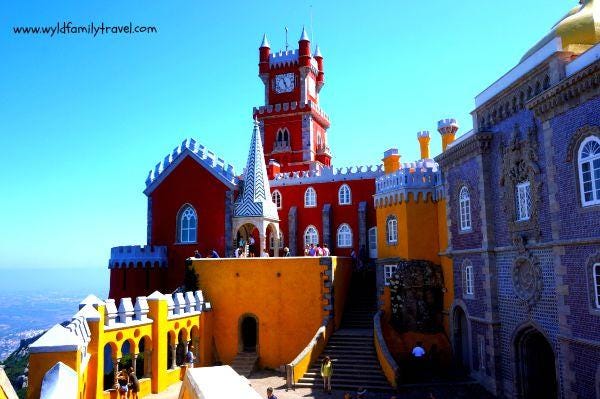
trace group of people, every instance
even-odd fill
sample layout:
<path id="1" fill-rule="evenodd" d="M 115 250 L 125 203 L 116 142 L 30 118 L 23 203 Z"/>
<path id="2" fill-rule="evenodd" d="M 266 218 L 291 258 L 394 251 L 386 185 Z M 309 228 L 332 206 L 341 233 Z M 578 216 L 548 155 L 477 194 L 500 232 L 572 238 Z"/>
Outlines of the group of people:
<path id="1" fill-rule="evenodd" d="M 120 399 L 126 399 L 129 392 L 131 392 L 130 399 L 137 399 L 140 388 L 139 381 L 132 366 L 128 370 L 124 368 L 120 370 L 117 374 L 117 381 L 114 388 L 118 390 Z"/>
<path id="2" fill-rule="evenodd" d="M 331 253 L 329 249 L 327 244 L 323 244 L 322 248 L 318 243 L 316 244 L 311 243 L 310 245 L 306 244 L 304 251 L 304 256 L 331 256 Z"/>
<path id="3" fill-rule="evenodd" d="M 218 258 L 220 257 L 217 251 L 213 248 L 207 257 L 208 258 Z M 194 253 L 194 257 L 197 258 L 201 258 L 203 257 L 201 253 L 197 250 L 195 250 Z"/>

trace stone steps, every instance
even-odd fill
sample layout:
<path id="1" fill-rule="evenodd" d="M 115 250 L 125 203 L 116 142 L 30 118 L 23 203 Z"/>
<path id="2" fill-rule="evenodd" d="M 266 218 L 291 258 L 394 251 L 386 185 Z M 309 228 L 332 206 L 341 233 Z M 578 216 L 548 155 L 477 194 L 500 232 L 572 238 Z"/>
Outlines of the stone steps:
<path id="1" fill-rule="evenodd" d="M 245 377 L 249 377 L 256 365 L 258 358 L 257 354 L 253 352 L 239 352 L 236 357 L 230 366 L 239 374 Z"/>

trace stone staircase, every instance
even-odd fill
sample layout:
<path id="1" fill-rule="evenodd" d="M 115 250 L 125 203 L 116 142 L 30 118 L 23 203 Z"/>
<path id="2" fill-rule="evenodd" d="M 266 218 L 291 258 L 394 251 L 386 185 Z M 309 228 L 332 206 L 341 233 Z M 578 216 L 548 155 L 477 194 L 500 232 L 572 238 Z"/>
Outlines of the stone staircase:
<path id="1" fill-rule="evenodd" d="M 253 352 L 239 352 L 236 357 L 232 363 L 231 366 L 238 374 L 245 377 L 249 377 L 254 369 L 258 359 L 257 353 Z"/>
<path id="2" fill-rule="evenodd" d="M 313 363 L 309 369 L 295 386 L 317 389 L 322 389 L 323 383 L 320 373 L 320 365 L 323 358 L 328 355 L 332 360 L 334 369 L 332 380 L 332 389 L 356 391 L 360 386 L 370 391 L 393 392 L 381 370 L 374 347 L 373 328 L 373 317 L 376 311 L 376 302 L 374 276 L 363 277 L 355 275 L 352 280 L 348 299 L 342 321 L 341 328 L 331 336 L 325 349 L 317 361 Z"/>

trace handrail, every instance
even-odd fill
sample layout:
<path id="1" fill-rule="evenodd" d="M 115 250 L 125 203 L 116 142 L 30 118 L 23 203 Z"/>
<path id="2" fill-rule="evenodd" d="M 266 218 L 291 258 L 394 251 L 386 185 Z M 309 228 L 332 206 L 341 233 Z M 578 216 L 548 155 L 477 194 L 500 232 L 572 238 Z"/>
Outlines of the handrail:
<path id="1" fill-rule="evenodd" d="M 326 344 L 332 329 L 333 323 L 332 319 L 328 319 L 323 325 L 319 327 L 316 333 L 308 344 L 293 361 L 285 365 L 286 373 L 286 381 L 287 389 L 293 389 L 295 384 L 306 372 L 315 359 L 320 355 Z M 296 376 L 300 376 L 297 379 Z"/>
<path id="2" fill-rule="evenodd" d="M 383 315 L 383 311 L 379 310 L 374 317 L 373 321 L 374 327 L 374 343 L 378 359 L 386 378 L 391 385 L 395 388 L 397 387 L 397 379 L 399 375 L 399 368 L 396 362 L 390 353 L 384 338 L 381 326 L 381 316 Z"/>

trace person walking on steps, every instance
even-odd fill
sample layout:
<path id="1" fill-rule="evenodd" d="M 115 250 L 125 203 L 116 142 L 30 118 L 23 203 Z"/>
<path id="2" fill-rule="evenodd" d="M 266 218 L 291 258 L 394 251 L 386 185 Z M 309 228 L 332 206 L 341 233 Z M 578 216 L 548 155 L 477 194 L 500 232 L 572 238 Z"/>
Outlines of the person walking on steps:
<path id="1" fill-rule="evenodd" d="M 323 379 L 324 389 L 324 391 L 328 392 L 331 396 L 331 379 L 333 372 L 333 365 L 329 356 L 325 356 L 325 357 L 322 362 L 321 367 L 321 375 Z"/>

